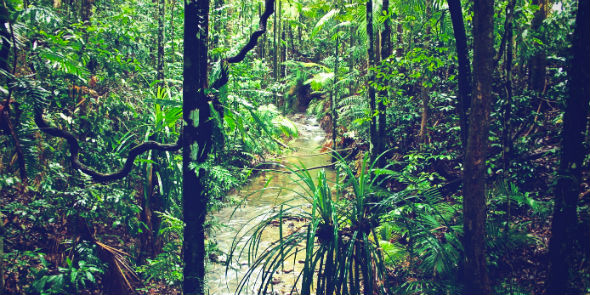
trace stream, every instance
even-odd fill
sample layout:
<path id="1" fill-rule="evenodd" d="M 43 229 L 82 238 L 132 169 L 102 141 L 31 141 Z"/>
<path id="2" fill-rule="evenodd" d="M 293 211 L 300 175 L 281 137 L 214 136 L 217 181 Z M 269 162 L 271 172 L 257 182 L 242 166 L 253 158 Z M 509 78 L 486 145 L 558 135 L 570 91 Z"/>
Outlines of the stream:
<path id="1" fill-rule="evenodd" d="M 231 197 L 240 200 L 247 197 L 246 201 L 237 209 L 233 206 L 226 207 L 212 214 L 223 227 L 214 231 L 210 238 L 215 241 L 222 252 L 227 254 L 237 233 L 251 227 L 263 218 L 264 214 L 278 210 L 279 204 L 296 198 L 296 191 L 301 191 L 290 175 L 286 173 L 269 171 L 257 174 Z M 306 168 L 325 165 L 330 163 L 330 154 L 321 154 L 320 150 L 326 135 L 314 118 L 301 115 L 297 115 L 289 119 L 294 121 L 299 131 L 299 136 L 288 144 L 294 151 L 279 159 L 284 165 L 303 164 Z M 235 294 L 241 280 L 248 269 L 247 257 L 243 255 L 239 262 L 233 259 L 230 270 L 226 273 L 226 267 L 224 263 L 209 263 L 207 267 L 207 283 L 210 295 L 224 295 Z M 283 272 L 279 271 L 272 283 L 273 290 L 268 294 L 291 294 L 291 289 L 296 278 L 303 265 L 293 260 L 286 262 Z M 261 249 L 279 239 L 278 226 L 265 231 L 262 237 Z M 253 277 L 250 284 L 242 290 L 242 294 L 257 294 L 258 289 L 254 284 L 255 279 Z M 326 169 L 326 179 L 335 179 L 335 174 L 332 169 Z M 282 190 L 262 190 L 265 186 L 286 188 Z M 320 169 L 310 170 L 311 175 L 315 178 Z M 288 224 L 291 228 L 294 224 Z"/>

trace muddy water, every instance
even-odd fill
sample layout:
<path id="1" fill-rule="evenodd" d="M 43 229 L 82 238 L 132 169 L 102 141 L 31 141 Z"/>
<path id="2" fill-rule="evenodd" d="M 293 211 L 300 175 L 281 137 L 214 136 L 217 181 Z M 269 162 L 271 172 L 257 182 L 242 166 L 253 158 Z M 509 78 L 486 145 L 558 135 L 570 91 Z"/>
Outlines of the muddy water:
<path id="1" fill-rule="evenodd" d="M 233 207 L 225 208 L 213 214 L 213 218 L 217 219 L 224 227 L 216 231 L 211 238 L 218 243 L 220 250 L 227 254 L 237 233 L 250 228 L 266 214 L 279 210 L 280 204 L 286 201 L 300 202 L 296 192 L 301 190 L 291 174 L 276 172 L 265 172 L 259 174 L 240 190 L 234 198 L 247 200 L 237 209 Z M 330 160 L 330 154 L 320 154 L 320 149 L 326 135 L 315 119 L 299 115 L 293 119 L 297 125 L 300 136 L 289 144 L 295 151 L 280 159 L 283 164 L 302 164 L 306 167 L 314 167 L 328 164 Z M 235 293 L 241 279 L 248 269 L 246 257 L 242 257 L 239 261 L 232 261 L 231 268 L 226 275 L 226 267 L 221 263 L 209 263 L 207 271 L 207 284 L 211 295 L 227 295 Z M 290 294 L 291 288 L 302 265 L 297 261 L 289 260 L 273 281 L 271 294 Z M 260 249 L 277 240 L 279 236 L 278 228 L 271 229 L 263 235 Z M 254 283 L 242 290 L 242 294 L 257 294 L 257 289 Z M 334 171 L 326 168 L 326 175 L 328 179 L 335 179 Z M 265 186 L 270 187 L 282 187 L 284 190 L 270 189 L 262 190 Z M 309 171 L 315 177 L 320 169 Z M 296 226 L 293 224 L 288 225 L 292 228 Z M 287 233 L 286 226 L 282 229 Z M 225 260 L 225 255 L 219 260 Z M 304 257 L 303 252 L 300 257 Z"/>

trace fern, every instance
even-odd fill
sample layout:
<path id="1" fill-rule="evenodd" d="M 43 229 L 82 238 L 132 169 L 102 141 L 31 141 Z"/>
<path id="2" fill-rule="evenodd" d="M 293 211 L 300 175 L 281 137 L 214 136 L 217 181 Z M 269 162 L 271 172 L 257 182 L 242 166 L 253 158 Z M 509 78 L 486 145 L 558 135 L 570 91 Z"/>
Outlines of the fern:
<path id="1" fill-rule="evenodd" d="M 369 108 L 367 99 L 363 96 L 353 95 L 344 98 L 340 100 L 338 105 L 339 107 L 339 118 L 341 122 L 346 122 L 357 121 L 362 119 L 366 117 Z"/>

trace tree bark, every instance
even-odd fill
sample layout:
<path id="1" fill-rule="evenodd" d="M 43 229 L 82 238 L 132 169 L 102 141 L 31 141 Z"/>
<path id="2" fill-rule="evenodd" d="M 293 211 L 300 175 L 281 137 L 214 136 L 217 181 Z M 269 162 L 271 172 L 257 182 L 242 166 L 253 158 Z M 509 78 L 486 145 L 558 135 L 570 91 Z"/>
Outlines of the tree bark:
<path id="1" fill-rule="evenodd" d="M 164 86 L 164 57 L 165 51 L 164 47 L 165 43 L 164 27 L 165 15 L 165 0 L 158 0 L 158 22 L 157 45 L 157 75 L 156 79 L 160 81 L 156 84 L 161 88 L 165 87 Z"/>
<path id="2" fill-rule="evenodd" d="M 546 57 L 544 52 L 537 52 L 532 58 L 529 65 L 530 67 L 530 89 L 534 91 L 538 97 L 544 92 L 546 80 L 546 68 L 547 64 Z M 548 4 L 548 0 L 533 0 L 533 4 L 537 5 L 539 8 L 535 13 L 532 23 L 532 30 L 538 34 L 543 22 L 547 18 Z"/>
<path id="3" fill-rule="evenodd" d="M 397 30 L 397 42 L 398 46 L 396 52 L 396 57 L 401 57 L 404 55 L 403 44 L 403 26 L 401 22 L 400 21 L 397 25 L 396 32 Z"/>
<path id="4" fill-rule="evenodd" d="M 332 146 L 334 153 L 332 158 L 333 162 L 337 161 L 336 151 L 338 150 L 337 145 L 337 121 L 338 115 L 337 111 L 338 97 L 338 91 L 336 87 L 338 77 L 339 63 L 339 38 L 337 35 L 336 38 L 335 60 L 334 69 L 334 77 L 332 86 L 332 90 L 330 94 L 330 97 L 332 109 Z M 335 32 L 338 34 L 338 31 Z"/>
<path id="5" fill-rule="evenodd" d="M 584 138 L 588 124 L 588 115 L 590 95 L 590 74 L 588 70 L 590 66 L 590 35 L 589 30 L 590 8 L 589 1 L 580 0 L 578 4 L 576 26 L 573 36 L 573 56 L 568 73 L 569 89 L 569 97 L 563 120 L 561 159 L 560 161 L 558 182 L 555 191 L 555 200 L 552 224 L 552 234 L 549 246 L 549 274 L 546 287 L 548 294 L 579 294 L 583 293 L 579 286 L 572 285 L 572 278 L 575 273 L 573 257 L 581 251 L 576 246 L 578 239 L 588 236 L 588 232 L 581 236 L 578 229 L 577 206 L 583 167 L 584 158 L 588 151 L 584 147 Z"/>
<path id="6" fill-rule="evenodd" d="M 506 11 L 505 33 L 506 55 L 504 60 L 505 76 L 505 81 L 506 101 L 504 105 L 503 128 L 502 137 L 503 135 L 503 165 L 504 175 L 508 175 L 508 170 L 510 166 L 510 162 L 512 157 L 512 151 L 513 147 L 511 133 L 512 127 L 511 123 L 512 103 L 513 92 L 512 89 L 512 73 L 513 51 L 513 28 L 514 8 L 517 0 L 511 0 L 507 6 Z M 510 217 L 510 208 L 508 208 L 508 217 Z"/>
<path id="7" fill-rule="evenodd" d="M 464 212 L 464 233 L 463 242 L 465 254 L 464 271 L 465 294 L 491 294 L 491 288 L 486 266 L 485 231 L 486 213 L 486 162 L 488 142 L 489 121 L 492 98 L 491 88 L 492 83 L 493 45 L 493 30 L 494 0 L 475 0 L 474 5 L 473 34 L 474 38 L 474 85 L 469 130 L 465 159 L 463 200 Z"/>
<path id="8" fill-rule="evenodd" d="M 209 197 L 206 189 L 201 181 L 207 171 L 199 166 L 206 161 L 211 148 L 212 130 L 211 126 L 209 102 L 205 92 L 207 88 L 207 48 L 209 9 L 209 0 L 185 1 L 184 62 L 183 105 L 183 119 L 185 123 L 183 131 L 184 138 L 182 143 L 183 151 L 183 210 L 185 224 L 183 252 L 184 256 L 184 279 L 183 288 L 184 294 L 205 294 L 205 264 L 205 242 L 204 224 L 207 212 L 207 206 Z M 191 167 L 191 164 L 197 164 L 196 168 Z"/>
<path id="9" fill-rule="evenodd" d="M 458 99 L 457 99 L 462 143 L 464 149 L 466 148 L 468 135 L 468 112 L 471 102 L 471 94 L 472 90 L 471 83 L 471 70 L 467 45 L 467 40 L 463 17 L 461 4 L 460 0 L 447 0 L 453 27 L 456 44 L 456 48 L 458 59 Z"/>
<path id="10" fill-rule="evenodd" d="M 423 75 L 422 80 L 420 87 L 420 95 L 422 102 L 422 108 L 420 129 L 419 133 L 420 141 L 420 146 L 421 148 L 428 143 L 429 139 L 429 134 L 427 130 L 428 126 L 429 112 L 429 103 L 430 99 L 429 94 L 429 87 L 425 85 L 426 81 L 431 78 L 430 75 Z M 432 16 L 432 0 L 425 0 L 425 16 L 426 22 L 425 27 L 424 48 L 428 51 L 430 48 L 430 40 L 431 30 L 430 19 Z"/>
<path id="11" fill-rule="evenodd" d="M 373 84 L 375 80 L 375 73 L 372 69 L 375 65 L 374 41 L 373 28 L 373 11 L 372 7 L 373 3 L 372 0 L 367 0 L 366 5 L 366 30 L 368 38 L 368 62 L 367 77 L 368 75 L 367 83 L 370 112 L 370 153 L 373 161 L 377 156 L 376 151 L 377 136 L 376 121 L 375 111 L 376 112 L 376 96 Z"/>
<path id="12" fill-rule="evenodd" d="M 387 137 L 386 130 L 387 124 L 386 120 L 387 116 L 385 103 L 388 99 L 388 91 L 387 88 L 378 94 L 380 98 L 378 105 L 378 111 L 379 115 L 378 120 L 378 136 L 379 140 L 377 144 L 377 155 L 382 154 L 386 148 L 386 144 L 385 140 Z M 381 59 L 387 61 L 392 54 L 392 50 L 391 35 L 392 31 L 391 26 L 391 21 L 389 15 L 389 0 L 383 0 L 382 7 L 382 12 L 387 16 L 384 22 L 381 40 Z M 378 167 L 384 167 L 386 164 L 386 157 L 381 157 L 378 161 Z M 387 84 L 387 81 L 383 82 Z"/>

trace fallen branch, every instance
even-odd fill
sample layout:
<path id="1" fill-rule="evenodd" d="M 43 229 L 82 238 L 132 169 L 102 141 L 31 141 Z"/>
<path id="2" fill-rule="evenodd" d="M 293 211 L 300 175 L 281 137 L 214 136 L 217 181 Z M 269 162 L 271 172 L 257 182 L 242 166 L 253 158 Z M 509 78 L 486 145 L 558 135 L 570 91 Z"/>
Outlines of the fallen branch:
<path id="1" fill-rule="evenodd" d="M 330 164 L 329 164 L 317 166 L 306 168 L 302 168 L 294 170 L 288 170 L 268 169 L 263 169 L 253 168 L 250 170 L 257 171 L 266 171 L 282 173 L 294 173 L 302 171 L 319 169 L 324 168 L 332 168 L 335 164 L 336 163 L 332 163 Z"/>

